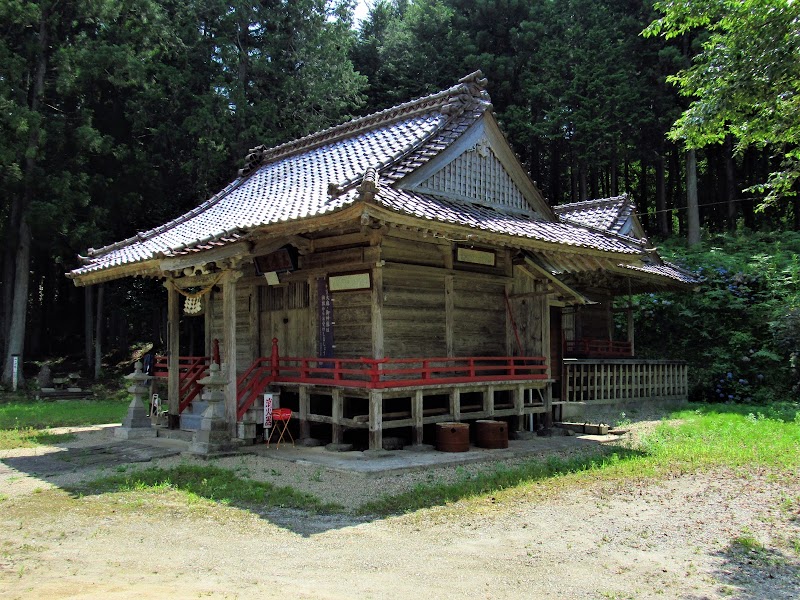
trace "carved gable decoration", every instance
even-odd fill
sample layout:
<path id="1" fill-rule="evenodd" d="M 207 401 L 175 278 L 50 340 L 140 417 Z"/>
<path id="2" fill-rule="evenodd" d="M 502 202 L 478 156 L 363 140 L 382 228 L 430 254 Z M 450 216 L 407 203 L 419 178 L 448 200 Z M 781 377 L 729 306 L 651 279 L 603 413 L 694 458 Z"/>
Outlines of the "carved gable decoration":
<path id="1" fill-rule="evenodd" d="M 531 208 L 525 198 L 495 154 L 486 138 L 482 138 L 473 146 L 416 186 L 414 190 L 421 193 L 468 201 L 496 207 L 504 210 L 530 212 Z"/>

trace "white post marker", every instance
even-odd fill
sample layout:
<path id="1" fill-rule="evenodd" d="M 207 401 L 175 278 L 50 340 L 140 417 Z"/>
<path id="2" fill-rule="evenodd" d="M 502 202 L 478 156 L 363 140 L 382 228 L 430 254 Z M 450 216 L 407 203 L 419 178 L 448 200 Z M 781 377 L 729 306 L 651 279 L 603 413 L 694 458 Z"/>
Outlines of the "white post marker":
<path id="1" fill-rule="evenodd" d="M 18 388 L 19 376 L 18 378 L 19 362 L 19 355 L 15 354 L 16 355 L 12 355 L 12 388 L 15 393 Z"/>
<path id="2" fill-rule="evenodd" d="M 270 393 L 264 393 L 264 426 L 265 430 L 272 427 L 273 395 Z"/>

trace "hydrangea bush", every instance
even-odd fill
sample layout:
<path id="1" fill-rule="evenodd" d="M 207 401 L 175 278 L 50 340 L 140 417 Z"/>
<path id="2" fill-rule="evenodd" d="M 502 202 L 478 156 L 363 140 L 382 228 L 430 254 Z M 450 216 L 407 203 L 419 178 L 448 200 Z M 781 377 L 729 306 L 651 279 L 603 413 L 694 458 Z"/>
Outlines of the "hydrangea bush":
<path id="1" fill-rule="evenodd" d="M 633 301 L 636 313 L 636 352 L 639 357 L 686 359 L 690 366 L 690 393 L 692 399 L 716 402 L 767 402 L 778 399 L 798 398 L 798 368 L 800 347 L 800 232 L 771 232 L 715 236 L 700 250 L 689 250 L 672 242 L 661 247 L 662 254 L 699 274 L 700 282 L 695 292 L 638 295 Z"/>

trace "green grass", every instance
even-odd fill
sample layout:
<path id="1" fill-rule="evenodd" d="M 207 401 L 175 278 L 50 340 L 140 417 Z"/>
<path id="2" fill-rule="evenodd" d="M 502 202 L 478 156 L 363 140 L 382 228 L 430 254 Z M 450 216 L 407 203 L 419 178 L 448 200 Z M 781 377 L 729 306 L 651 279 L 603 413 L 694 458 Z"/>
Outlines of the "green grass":
<path id="1" fill-rule="evenodd" d="M 68 434 L 56 435 L 49 432 L 48 428 L 70 426 L 83 426 L 107 423 L 120 422 L 125 414 L 130 400 L 116 399 L 114 400 L 69 400 L 53 402 L 14 400 L 10 402 L 0 403 L 0 450 L 29 447 L 62 442 L 74 438 Z"/>
<path id="2" fill-rule="evenodd" d="M 800 468 L 800 409 L 799 405 L 787 403 L 770 407 L 757 407 L 737 405 L 699 405 L 670 415 L 676 423 L 663 422 L 634 447 L 627 448 L 619 446 L 591 455 L 564 460 L 555 458 L 544 461 L 530 461 L 513 468 L 498 467 L 495 471 L 474 474 L 464 473 L 456 482 L 441 484 L 420 484 L 410 491 L 394 496 L 387 496 L 363 506 L 360 511 L 367 514 L 397 514 L 430 506 L 443 505 L 469 498 L 480 499 L 488 496 L 513 497 L 540 489 L 543 485 L 569 481 L 582 484 L 589 480 L 621 480 L 663 476 L 714 468 L 758 468 L 792 472 Z"/>
<path id="3" fill-rule="evenodd" d="M 0 430 L 30 427 L 36 429 L 41 429 L 64 426 L 80 426 L 119 422 L 124 418 L 130 400 L 67 400 L 55 402 L 33 401 L 17 401 L 0 404 Z"/>
<path id="4" fill-rule="evenodd" d="M 236 476 L 232 471 L 209 466 L 182 465 L 167 469 L 151 468 L 131 473 L 112 476 L 81 485 L 71 491 L 77 495 L 98 494 L 118 492 L 149 492 L 167 490 L 174 490 L 184 492 L 190 500 L 200 498 L 225 504 L 247 508 L 262 508 L 276 507 L 302 509 L 317 512 L 341 512 L 341 506 L 323 503 L 314 495 L 296 490 L 287 486 L 282 487 L 266 482 L 262 482 Z"/>
<path id="5" fill-rule="evenodd" d="M 43 445 L 53 445 L 69 441 L 77 437 L 71 434 L 54 434 L 50 433 L 46 430 L 39 430 L 31 428 L 18 428 L 7 430 L 0 430 L 0 450 L 5 450 L 19 448 L 28 448 Z"/>

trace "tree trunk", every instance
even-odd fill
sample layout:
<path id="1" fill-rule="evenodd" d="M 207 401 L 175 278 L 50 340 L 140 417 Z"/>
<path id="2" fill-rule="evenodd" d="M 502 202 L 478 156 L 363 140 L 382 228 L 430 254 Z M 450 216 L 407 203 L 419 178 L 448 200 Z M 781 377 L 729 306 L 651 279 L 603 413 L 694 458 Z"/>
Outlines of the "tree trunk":
<path id="1" fill-rule="evenodd" d="M 17 242 L 15 246 L 13 288 L 6 346 L 6 352 L 2 377 L 3 384 L 10 384 L 12 380 L 13 355 L 19 355 L 20 364 L 23 364 L 30 272 L 30 256 L 31 234 L 26 215 L 34 194 L 34 174 L 40 142 L 40 125 L 33 125 L 29 133 L 24 162 L 25 168 L 24 190 L 22 194 L 15 194 L 12 206 L 12 222 L 17 214 L 19 222 L 17 232 L 11 231 L 12 236 L 16 234 Z M 47 51 L 48 47 L 47 22 L 49 15 L 47 9 L 43 7 L 40 19 L 36 64 L 30 97 L 30 108 L 32 113 L 37 113 L 44 88 L 44 83 L 47 66 Z"/>
<path id="2" fill-rule="evenodd" d="M 579 200 L 584 201 L 588 199 L 588 182 L 586 164 L 580 160 L 578 169 L 579 183 Z"/>
<path id="3" fill-rule="evenodd" d="M 94 348 L 95 352 L 94 361 L 94 379 L 99 381 L 102 367 L 102 327 L 104 315 L 104 285 L 99 283 L 97 295 L 96 320 L 95 341 Z"/>
<path id="4" fill-rule="evenodd" d="M 659 235 L 666 238 L 670 232 L 666 198 L 665 171 L 665 158 L 661 155 L 659 155 L 656 162 L 656 222 Z"/>
<path id="5" fill-rule="evenodd" d="M 610 195 L 613 197 L 619 196 L 618 165 L 617 148 L 616 141 L 612 147 L 612 152 L 610 168 Z"/>
<path id="6" fill-rule="evenodd" d="M 639 182 L 640 186 L 638 206 L 641 223 L 646 232 L 650 233 L 651 229 L 650 216 L 648 210 L 649 201 L 648 194 L 648 185 L 647 176 L 648 166 L 643 158 L 640 162 L 640 177 Z"/>
<path id="7" fill-rule="evenodd" d="M 733 138 L 730 134 L 726 137 L 725 144 L 726 184 L 727 219 L 727 227 L 729 231 L 735 231 L 738 217 L 738 209 L 736 196 L 735 173 L 735 166 L 733 152 Z"/>
<path id="8" fill-rule="evenodd" d="M 700 224 L 698 200 L 697 179 L 696 150 L 692 149 L 688 149 L 686 157 L 686 178 L 687 200 L 687 238 L 689 247 L 700 244 Z"/>
<path id="9" fill-rule="evenodd" d="M 2 382 L 7 385 L 12 382 L 13 374 L 13 357 L 18 354 L 21 365 L 23 361 L 29 280 L 30 249 L 31 239 L 30 229 L 26 220 L 22 221 L 19 233 L 15 267 L 14 288 L 12 306 L 5 365 L 3 371 Z M 21 374 L 18 381 L 22 381 Z"/>

